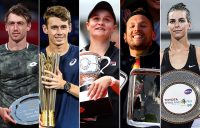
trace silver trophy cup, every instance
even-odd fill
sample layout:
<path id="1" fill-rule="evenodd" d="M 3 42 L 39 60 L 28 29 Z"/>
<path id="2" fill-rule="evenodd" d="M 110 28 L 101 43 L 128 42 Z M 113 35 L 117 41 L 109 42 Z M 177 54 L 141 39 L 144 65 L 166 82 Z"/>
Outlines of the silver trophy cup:
<path id="1" fill-rule="evenodd" d="M 110 63 L 110 58 L 106 56 L 101 56 L 95 53 L 89 51 L 85 51 L 80 53 L 80 102 L 87 101 L 89 100 L 89 97 L 87 96 L 88 88 L 95 80 L 99 78 L 100 73 L 104 74 L 103 73 L 103 71 Z M 102 60 L 107 60 L 107 63 L 101 70 L 100 66 L 100 62 L 101 64 Z"/>
<path id="2" fill-rule="evenodd" d="M 110 63 L 110 58 L 106 56 L 101 56 L 95 53 L 89 51 L 85 51 L 80 53 L 80 91 L 79 95 L 80 99 L 79 98 L 81 108 L 85 111 L 81 112 L 80 117 L 83 118 L 92 117 L 97 115 L 107 113 L 105 114 L 111 113 L 112 110 L 110 100 L 109 102 L 108 95 L 107 95 L 103 98 L 101 98 L 95 101 L 90 99 L 88 95 L 88 88 L 95 80 L 99 78 L 100 74 L 101 74 L 105 73 L 103 71 Z M 102 62 L 102 60 L 106 60 L 105 65 L 105 66 L 101 68 L 100 65 Z M 99 104 L 102 104 L 103 106 L 104 107 L 100 107 Z"/>
<path id="3" fill-rule="evenodd" d="M 103 71 L 110 63 L 110 58 L 106 56 L 101 56 L 95 53 L 89 51 L 85 51 L 80 53 L 80 85 L 81 87 L 85 86 L 89 87 L 88 86 L 92 84 L 92 82 L 96 80 L 99 76 L 101 72 L 103 75 Z M 101 69 L 100 68 L 100 64 L 102 60 L 107 60 L 107 64 Z"/>

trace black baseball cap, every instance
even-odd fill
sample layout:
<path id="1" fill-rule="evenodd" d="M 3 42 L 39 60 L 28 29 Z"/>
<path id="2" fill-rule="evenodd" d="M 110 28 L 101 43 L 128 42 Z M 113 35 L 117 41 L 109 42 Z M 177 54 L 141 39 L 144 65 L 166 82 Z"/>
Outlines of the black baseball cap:
<path id="1" fill-rule="evenodd" d="M 110 13 L 112 16 L 114 20 L 115 25 L 116 23 L 116 18 L 112 7 L 109 3 L 105 1 L 100 1 L 102 2 L 97 3 L 93 9 L 91 11 L 88 16 L 88 22 L 90 18 L 91 18 L 95 11 L 100 10 L 107 10 L 109 13 L 110 11 Z"/>

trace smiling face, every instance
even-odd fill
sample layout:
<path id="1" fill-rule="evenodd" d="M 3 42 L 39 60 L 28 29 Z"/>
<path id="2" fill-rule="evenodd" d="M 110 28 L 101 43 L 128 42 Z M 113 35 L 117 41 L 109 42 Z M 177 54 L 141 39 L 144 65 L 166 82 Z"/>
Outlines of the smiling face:
<path id="1" fill-rule="evenodd" d="M 59 18 L 55 17 L 50 17 L 47 22 L 47 25 L 43 25 L 43 30 L 45 34 L 48 34 L 49 42 L 50 45 L 54 45 L 59 46 L 64 44 L 67 43 L 67 39 L 68 35 L 71 31 L 71 22 L 69 25 L 68 21 L 63 21 Z"/>
<path id="2" fill-rule="evenodd" d="M 186 11 L 176 10 L 175 11 L 169 12 L 168 19 L 168 31 L 170 32 L 171 36 L 171 38 L 173 38 L 177 40 L 178 40 L 185 37 L 186 39 L 187 37 L 188 29 L 190 29 L 191 23 L 189 23 L 186 17 Z"/>
<path id="3" fill-rule="evenodd" d="M 31 28 L 31 23 L 27 23 L 26 19 L 24 17 L 16 15 L 17 14 L 10 13 L 7 20 L 5 27 L 5 28 L 8 33 L 9 37 L 9 41 L 19 42 L 23 40 L 26 40 L 27 33 Z"/>
<path id="4" fill-rule="evenodd" d="M 149 19 L 146 17 L 142 15 L 134 15 L 127 21 L 126 28 L 126 33 L 124 33 L 124 39 L 128 44 L 130 49 L 135 50 L 144 50 L 151 46 L 152 42 L 155 38 L 155 34 L 153 30 L 152 25 Z"/>
<path id="5" fill-rule="evenodd" d="M 93 13 L 93 14 L 89 20 L 90 21 L 86 22 L 86 26 L 88 31 L 89 31 L 90 37 L 100 37 L 104 39 L 110 39 L 110 38 L 112 34 L 115 30 L 116 29 L 116 25 L 114 24 L 114 20 L 112 16 L 108 11 L 104 10 L 97 10 L 97 11 Z"/>

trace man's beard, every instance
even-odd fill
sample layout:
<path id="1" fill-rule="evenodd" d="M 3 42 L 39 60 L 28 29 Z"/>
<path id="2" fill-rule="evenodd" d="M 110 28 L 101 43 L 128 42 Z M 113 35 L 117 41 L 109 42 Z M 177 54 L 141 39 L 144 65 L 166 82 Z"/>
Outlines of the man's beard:
<path id="1" fill-rule="evenodd" d="M 149 48 L 149 45 L 145 44 L 141 45 L 133 45 L 129 46 L 130 49 L 135 50 L 144 50 Z"/>

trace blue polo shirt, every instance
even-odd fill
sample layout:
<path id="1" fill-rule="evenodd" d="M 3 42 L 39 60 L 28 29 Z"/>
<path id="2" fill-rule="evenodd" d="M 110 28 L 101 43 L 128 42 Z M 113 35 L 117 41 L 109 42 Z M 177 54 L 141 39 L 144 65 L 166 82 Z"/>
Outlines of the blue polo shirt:
<path id="1" fill-rule="evenodd" d="M 56 128 L 79 128 L 79 99 L 63 90 L 57 90 L 56 102 L 55 111 L 55 116 Z M 68 52 L 64 55 L 60 57 L 60 63 L 59 68 L 62 73 L 63 77 L 63 79 L 78 86 L 79 84 L 79 49 L 77 46 L 71 45 L 70 46 Z M 46 50 L 42 50 L 42 52 L 46 53 Z"/>

